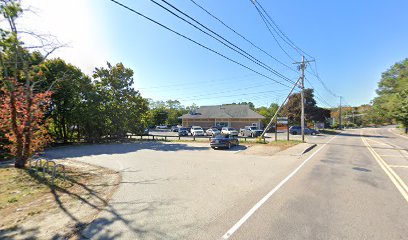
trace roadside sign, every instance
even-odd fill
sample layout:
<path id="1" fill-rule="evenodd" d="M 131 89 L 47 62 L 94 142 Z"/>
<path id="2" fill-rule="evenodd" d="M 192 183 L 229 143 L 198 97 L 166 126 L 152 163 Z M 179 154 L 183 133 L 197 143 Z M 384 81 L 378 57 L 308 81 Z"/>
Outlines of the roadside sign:
<path id="1" fill-rule="evenodd" d="M 277 124 L 282 124 L 287 125 L 288 123 L 288 117 L 277 117 Z"/>

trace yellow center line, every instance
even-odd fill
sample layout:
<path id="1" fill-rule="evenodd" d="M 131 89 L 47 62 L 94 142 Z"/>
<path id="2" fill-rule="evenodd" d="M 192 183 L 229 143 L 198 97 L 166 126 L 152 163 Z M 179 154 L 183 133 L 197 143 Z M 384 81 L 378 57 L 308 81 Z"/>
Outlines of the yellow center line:
<path id="1" fill-rule="evenodd" d="M 391 168 L 374 150 L 368 142 L 364 137 L 361 137 L 361 139 L 380 166 L 384 171 L 390 179 L 400 192 L 407 202 L 408 202 L 408 187 L 402 180 Z"/>

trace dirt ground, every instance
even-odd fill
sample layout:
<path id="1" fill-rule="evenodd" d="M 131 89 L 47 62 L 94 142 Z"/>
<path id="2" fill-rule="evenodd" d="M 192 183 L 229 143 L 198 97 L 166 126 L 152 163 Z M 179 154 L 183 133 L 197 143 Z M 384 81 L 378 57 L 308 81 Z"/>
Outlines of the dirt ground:
<path id="1" fill-rule="evenodd" d="M 239 152 L 239 154 L 246 155 L 270 156 L 271 156 L 277 153 L 297 144 L 301 142 L 297 141 L 288 141 L 290 142 L 284 141 L 276 141 L 278 142 L 273 142 L 266 144 L 257 144 L 253 143 L 245 144 L 247 148 L 243 151 Z"/>
<path id="2" fill-rule="evenodd" d="M 113 193 L 119 184 L 121 178 L 119 173 L 111 170 L 71 160 L 64 160 L 63 164 L 67 167 L 67 180 L 58 179 L 54 187 L 40 175 L 21 170 L 14 169 L 12 166 L 1 165 L 0 170 L 2 173 L 1 179 L 0 206 L 0 239 L 77 239 L 76 232 L 80 230 L 93 220 L 96 215 L 106 206 Z"/>

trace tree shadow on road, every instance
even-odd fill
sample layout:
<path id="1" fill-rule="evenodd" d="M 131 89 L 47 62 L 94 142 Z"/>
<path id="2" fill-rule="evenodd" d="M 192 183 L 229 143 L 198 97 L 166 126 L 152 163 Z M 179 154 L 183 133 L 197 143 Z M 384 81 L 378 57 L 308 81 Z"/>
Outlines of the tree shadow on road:
<path id="1" fill-rule="evenodd" d="M 31 240 L 35 240 L 37 239 L 36 235 L 40 232 L 39 231 L 38 227 L 32 228 L 27 228 L 23 226 L 19 225 L 17 225 L 10 228 L 4 229 L 0 229 L 0 239 L 5 240 L 13 240 L 17 238 L 22 235 L 28 236 L 27 237 L 23 239 Z"/>
<path id="2" fill-rule="evenodd" d="M 357 137 L 375 138 L 389 138 L 391 137 L 381 135 L 377 135 L 365 134 L 361 134 L 345 133 L 343 132 L 338 135 L 342 136 Z"/>
<path id="3" fill-rule="evenodd" d="M 97 235 L 97 239 L 115 239 L 120 238 L 123 234 L 131 232 L 138 239 L 146 235 L 151 236 L 155 239 L 178 239 L 169 234 L 175 234 L 171 231 L 163 231 L 158 224 L 146 224 L 137 221 L 142 218 L 134 217 L 141 215 L 157 216 L 162 214 L 162 208 L 171 208 L 175 200 L 159 201 L 155 200 L 147 201 L 126 201 L 114 203 L 115 206 L 108 202 L 99 192 L 92 189 L 92 185 L 80 182 L 68 175 L 66 181 L 75 185 L 76 190 L 69 188 L 62 188 L 45 181 L 39 175 L 32 173 L 33 181 L 36 181 L 49 187 L 53 199 L 57 206 L 69 219 L 70 232 L 58 233 L 52 236 L 47 236 L 46 239 L 69 239 L 73 236 L 76 235 L 85 240 Z M 26 227 L 23 223 L 6 229 L 0 229 L 0 239 L 42 239 L 45 235 L 38 236 L 44 233 L 44 229 Z M 73 209 L 69 201 L 64 200 L 67 196 L 79 200 L 81 204 L 88 207 L 89 214 L 97 214 L 97 218 L 91 220 L 90 216 L 84 218 L 77 215 L 77 212 Z M 171 179 L 160 178 L 134 182 L 126 182 L 132 185 L 139 184 L 153 184 L 158 181 L 167 181 Z M 117 224 L 124 227 L 119 230 L 114 228 Z M 139 206 L 136 208 L 128 209 L 130 206 Z M 117 181 L 116 185 L 125 182 Z M 123 205 L 123 208 L 117 209 Z M 100 215 L 104 212 L 104 216 Z M 109 230 L 114 229 L 114 231 Z"/>
<path id="4" fill-rule="evenodd" d="M 135 152 L 142 150 L 150 150 L 167 152 L 182 151 L 205 151 L 209 149 L 209 147 L 201 146 L 194 146 L 182 143 L 165 143 L 157 141 L 157 142 L 124 143 L 116 144 L 97 144 L 77 146 L 72 146 L 57 148 L 51 148 L 46 150 L 45 154 L 42 155 L 42 157 L 52 160 L 53 159 L 61 159 L 81 157 L 85 156 L 102 155 L 123 154 Z"/>

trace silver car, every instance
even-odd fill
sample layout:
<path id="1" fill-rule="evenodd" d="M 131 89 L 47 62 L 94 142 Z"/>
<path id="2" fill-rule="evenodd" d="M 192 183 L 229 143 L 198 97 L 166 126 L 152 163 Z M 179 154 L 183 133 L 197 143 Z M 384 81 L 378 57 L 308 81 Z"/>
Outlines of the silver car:
<path id="1" fill-rule="evenodd" d="M 223 127 L 221 131 L 222 134 L 227 134 L 233 136 L 238 136 L 238 132 L 235 128 L 229 127 Z"/>
<path id="2" fill-rule="evenodd" d="M 221 132 L 216 128 L 210 128 L 206 130 L 206 135 L 210 136 L 214 136 L 213 137 L 220 134 Z"/>

